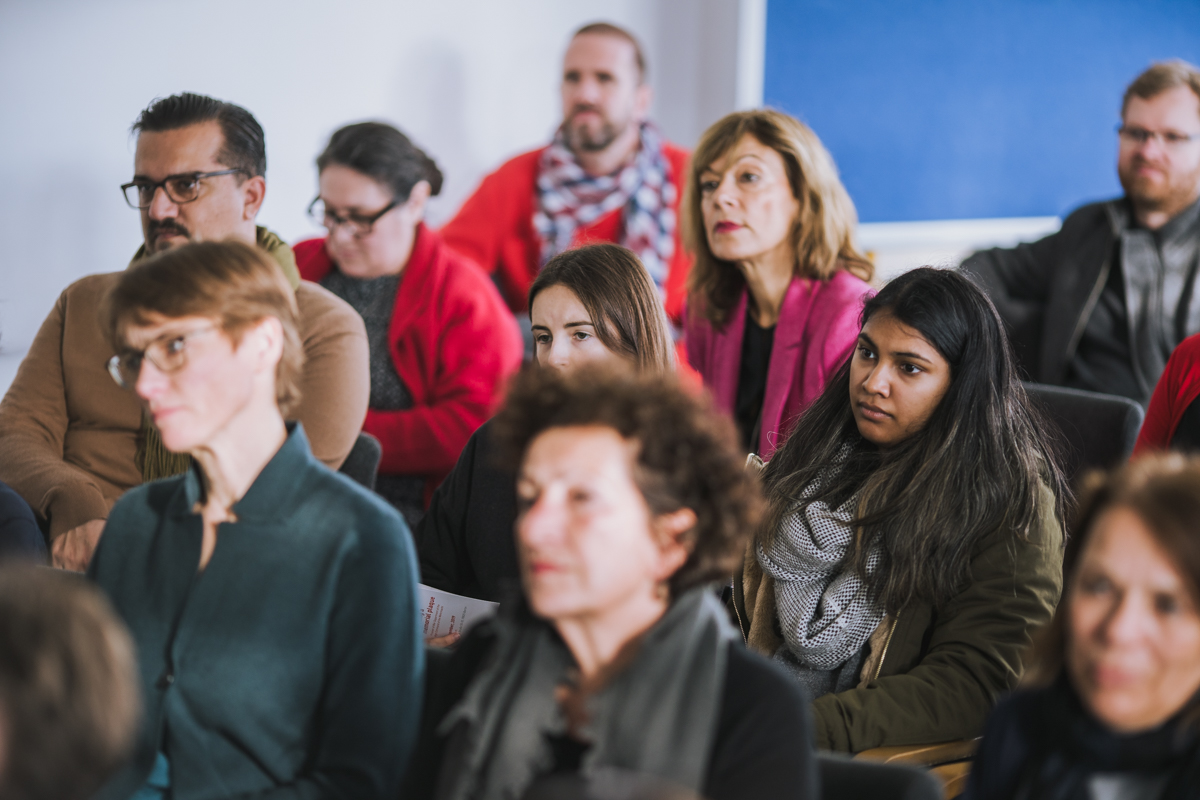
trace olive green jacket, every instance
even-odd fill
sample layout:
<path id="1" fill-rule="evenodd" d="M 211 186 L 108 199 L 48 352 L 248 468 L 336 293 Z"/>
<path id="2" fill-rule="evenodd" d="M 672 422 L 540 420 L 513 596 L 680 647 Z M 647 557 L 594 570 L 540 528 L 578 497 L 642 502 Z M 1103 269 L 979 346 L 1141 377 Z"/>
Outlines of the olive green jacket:
<path id="1" fill-rule="evenodd" d="M 858 752 L 880 746 L 925 744 L 978 737 L 986 717 L 1000 695 L 1014 688 L 1023 671 L 1024 658 L 1035 632 L 1050 621 L 1062 592 L 1063 532 L 1054 514 L 1053 494 L 1043 486 L 1040 520 L 1027 542 L 1002 529 L 980 539 L 971 558 L 972 583 L 939 610 L 924 602 L 912 601 L 895 616 L 888 615 L 870 642 L 859 687 L 819 698 L 813 704 L 817 748 L 842 752 Z M 771 657 L 783 642 L 776 615 L 773 578 L 764 574 L 755 557 L 756 543 L 747 549 L 743 571 L 735 577 L 734 608 L 749 647 Z"/>

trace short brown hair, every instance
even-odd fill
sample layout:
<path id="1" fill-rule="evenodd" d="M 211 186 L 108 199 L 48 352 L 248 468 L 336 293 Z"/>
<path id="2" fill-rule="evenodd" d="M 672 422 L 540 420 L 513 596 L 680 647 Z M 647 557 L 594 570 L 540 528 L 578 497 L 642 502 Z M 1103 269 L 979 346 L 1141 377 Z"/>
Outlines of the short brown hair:
<path id="1" fill-rule="evenodd" d="M 674 369 L 674 348 L 661 298 L 642 263 L 633 252 L 622 246 L 607 243 L 588 245 L 565 251 L 551 258 L 532 283 L 528 296 L 528 307 L 532 311 L 534 299 L 541 291 L 560 284 L 572 291 L 588 312 L 600 340 L 608 349 L 627 358 L 640 369 L 663 374 Z"/>
<path id="2" fill-rule="evenodd" d="M 779 153 L 784 162 L 790 186 L 801 207 L 790 231 L 797 275 L 826 281 L 841 268 L 868 282 L 874 277 L 874 265 L 858 251 L 852 239 L 858 218 L 852 201 L 840 181 L 834 161 L 815 134 L 807 126 L 787 114 L 770 108 L 731 113 L 709 127 L 702 135 L 691 159 L 682 206 L 684 242 L 695 258 L 689 277 L 689 295 L 693 313 L 700 313 L 717 327 L 722 327 L 746 284 L 734 264 L 716 258 L 710 250 L 702 215 L 699 176 L 747 134 Z"/>
<path id="3" fill-rule="evenodd" d="M 644 83 L 647 72 L 647 64 L 642 47 L 636 37 L 629 31 L 612 23 L 604 22 L 595 22 L 583 26 L 574 32 L 572 39 L 584 35 L 604 35 L 621 39 L 629 43 L 633 49 L 639 77 L 639 84 Z"/>
<path id="4" fill-rule="evenodd" d="M 1026 682 L 1031 685 L 1048 685 L 1057 679 L 1065 663 L 1067 643 L 1067 617 L 1070 611 L 1070 590 L 1080 558 L 1101 514 L 1116 507 L 1126 508 L 1135 513 L 1178 571 L 1194 602 L 1200 607 L 1200 456 L 1187 456 L 1177 453 L 1152 453 L 1141 457 L 1113 471 L 1091 473 L 1085 479 L 1064 560 L 1064 591 L 1053 620 L 1037 641 Z M 1188 716 L 1194 721 L 1200 720 L 1200 694 L 1190 701 Z"/>
<path id="5" fill-rule="evenodd" d="M 298 312 L 294 292 L 277 264 L 257 247 L 231 240 L 220 242 L 198 242 L 167 250 L 130 266 L 110 291 L 102 313 L 109 341 L 118 352 L 124 347 L 126 330 L 130 324 L 149 324 L 149 314 L 157 314 L 170 318 L 201 316 L 218 320 L 223 331 L 238 345 L 245 331 L 266 317 L 276 317 L 280 322 L 284 332 L 283 353 L 276 371 L 276 397 L 280 410 L 286 416 L 300 400 L 299 381 L 304 355 L 298 329 Z"/>
<path id="6" fill-rule="evenodd" d="M 757 480 L 746 472 L 733 424 L 713 408 L 709 400 L 684 391 L 674 374 L 658 375 L 599 365 L 586 365 L 565 375 L 552 370 L 526 369 L 513 382 L 505 403 L 494 422 L 499 452 L 512 470 L 516 473 L 532 440 L 553 427 L 604 426 L 639 445 L 633 477 L 653 515 L 662 515 L 687 507 L 696 514 L 696 526 L 682 539 L 691 551 L 686 563 L 670 578 L 669 585 L 673 598 L 695 586 L 718 580 L 728 580 L 741 562 L 745 545 L 761 514 L 762 499 Z"/>
<path id="7" fill-rule="evenodd" d="M 4 763 L 0 771 L 0 796 L 10 800 L 80 800 L 91 795 L 130 753 L 141 717 L 141 703 L 133 641 L 100 592 L 82 577 L 31 566 L 0 567 L 0 724 L 4 729 Z"/>
<path id="8" fill-rule="evenodd" d="M 1130 83 L 1123 96 L 1121 112 L 1123 118 L 1131 98 L 1150 99 L 1164 92 L 1182 86 L 1188 88 L 1200 99 L 1200 69 L 1181 59 L 1172 59 L 1153 64 Z"/>

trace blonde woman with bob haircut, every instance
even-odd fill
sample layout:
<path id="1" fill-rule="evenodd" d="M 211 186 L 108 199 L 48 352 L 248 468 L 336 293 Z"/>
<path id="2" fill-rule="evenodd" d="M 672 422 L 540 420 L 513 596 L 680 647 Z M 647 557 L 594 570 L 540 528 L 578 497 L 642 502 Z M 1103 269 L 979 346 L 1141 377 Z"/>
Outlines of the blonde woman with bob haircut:
<path id="1" fill-rule="evenodd" d="M 783 441 L 799 413 L 819 395 L 827 380 L 847 360 L 857 336 L 859 315 L 873 275 L 873 265 L 854 247 L 853 234 L 857 221 L 854 206 L 839 179 L 832 158 L 809 127 L 780 111 L 762 109 L 729 114 L 705 131 L 693 155 L 683 206 L 685 240 L 694 254 L 685 327 L 688 361 L 700 374 L 720 408 L 734 417 L 745 449 L 768 458 Z"/>
<path id="2" fill-rule="evenodd" d="M 136 643 L 145 718 L 133 759 L 100 792 L 102 798 L 342 796 L 394 798 L 418 723 L 423 654 L 416 624 L 416 568 L 408 531 L 398 511 L 313 458 L 301 424 L 284 420 L 297 401 L 302 358 L 294 294 L 273 261 L 252 246 L 229 241 L 189 244 L 138 262 L 121 275 L 107 299 L 103 322 L 116 354 L 108 365 L 115 382 L 137 395 L 168 450 L 192 457 L 187 473 L 135 487 L 116 502 L 88 573 L 109 596 Z"/>

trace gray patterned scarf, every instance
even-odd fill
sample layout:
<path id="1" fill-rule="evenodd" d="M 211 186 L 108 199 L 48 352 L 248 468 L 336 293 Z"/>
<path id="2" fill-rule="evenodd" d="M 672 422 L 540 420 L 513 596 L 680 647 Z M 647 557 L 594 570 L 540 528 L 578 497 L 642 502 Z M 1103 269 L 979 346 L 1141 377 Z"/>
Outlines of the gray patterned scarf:
<path id="1" fill-rule="evenodd" d="M 591 176 L 584 171 L 566 144 L 562 128 L 540 158 L 536 187 L 538 201 L 534 216 L 534 226 L 542 241 L 541 264 L 571 247 L 577 229 L 616 209 L 623 208 L 621 243 L 637 255 L 660 290 L 664 287 L 674 250 L 676 183 L 683 176 L 672 176 L 669 161 L 663 151 L 661 135 L 652 123 L 642 123 L 640 147 L 634 159 L 611 175 Z"/>
<path id="2" fill-rule="evenodd" d="M 860 499 L 857 493 L 834 511 L 824 502 L 810 503 L 802 513 L 793 512 L 786 517 L 768 546 L 757 545 L 756 556 L 764 572 L 774 578 L 777 615 L 784 639 L 790 651 L 803 664 L 818 670 L 832 670 L 842 665 L 863 647 L 884 617 L 884 609 L 872 598 L 859 576 L 844 564 L 855 533 L 851 525 Z M 879 545 L 874 544 L 867 560 L 868 575 L 876 571 L 881 557 Z M 814 495 L 829 472 L 824 472 L 801 493 L 805 499 Z M 849 453 L 848 445 L 840 451 L 837 460 L 842 462 Z"/>

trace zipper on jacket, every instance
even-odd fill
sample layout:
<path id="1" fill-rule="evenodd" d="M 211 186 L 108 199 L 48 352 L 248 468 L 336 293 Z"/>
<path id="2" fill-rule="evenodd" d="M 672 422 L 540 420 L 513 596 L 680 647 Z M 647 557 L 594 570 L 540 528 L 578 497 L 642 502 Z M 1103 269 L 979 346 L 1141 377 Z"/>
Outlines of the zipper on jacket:
<path id="1" fill-rule="evenodd" d="M 1088 321 L 1108 280 L 1111 269 L 1112 257 L 1111 253 L 1106 257 L 1097 280 L 1076 323 L 1066 351 L 1066 361 L 1069 362 L 1073 356 L 1080 342 Z"/>
<path id="2" fill-rule="evenodd" d="M 876 670 L 873 680 L 878 680 L 881 674 L 883 665 L 893 636 L 898 622 L 898 614 L 893 620 L 892 624 L 889 630 Z"/>
<path id="3" fill-rule="evenodd" d="M 731 604 L 738 622 L 739 632 L 743 635 L 744 644 L 748 645 L 748 631 L 746 626 L 742 619 L 736 598 L 736 587 L 732 587 L 735 589 L 731 594 Z"/>

